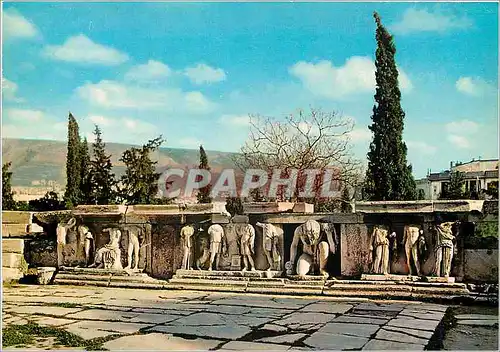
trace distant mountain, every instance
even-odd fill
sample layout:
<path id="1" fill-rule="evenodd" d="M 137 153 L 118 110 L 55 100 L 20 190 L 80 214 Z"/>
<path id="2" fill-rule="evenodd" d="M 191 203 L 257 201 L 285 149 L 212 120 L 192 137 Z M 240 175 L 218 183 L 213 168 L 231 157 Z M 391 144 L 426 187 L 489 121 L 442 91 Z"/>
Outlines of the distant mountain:
<path id="1" fill-rule="evenodd" d="M 34 181 L 49 180 L 55 181 L 63 187 L 66 183 L 66 176 L 65 171 L 67 146 L 65 141 L 14 139 L 2 139 L 2 150 L 3 162 L 12 162 L 11 170 L 13 173 L 12 186 L 32 186 Z M 177 167 L 188 168 L 199 164 L 199 151 L 195 149 L 162 148 L 153 156 L 158 162 L 158 172 L 168 167 Z M 206 151 L 213 173 L 218 174 L 223 168 L 233 168 L 234 164 L 232 158 L 236 153 L 212 151 Z M 118 160 L 124 151 L 132 146 L 126 144 L 106 143 L 106 152 L 111 155 L 115 174 L 119 177 L 124 171 L 124 164 Z"/>

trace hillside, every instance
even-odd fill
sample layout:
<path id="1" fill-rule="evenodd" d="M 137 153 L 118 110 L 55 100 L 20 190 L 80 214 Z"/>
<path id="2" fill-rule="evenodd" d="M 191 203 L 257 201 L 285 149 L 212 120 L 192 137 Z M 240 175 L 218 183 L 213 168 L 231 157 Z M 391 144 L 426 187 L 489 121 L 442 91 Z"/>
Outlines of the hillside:
<path id="1" fill-rule="evenodd" d="M 2 139 L 2 148 L 3 163 L 12 162 L 11 170 L 13 173 L 12 186 L 32 186 L 33 181 L 52 180 L 63 186 L 66 182 L 65 168 L 66 160 L 66 142 L 62 141 L 18 139 Z M 199 151 L 194 149 L 161 148 L 153 157 L 158 161 L 159 172 L 167 167 L 177 166 L 182 167 L 196 166 L 199 162 Z M 217 174 L 221 169 L 235 167 L 232 159 L 233 153 L 213 151 L 206 151 L 213 171 Z M 118 160 L 124 151 L 133 145 L 106 143 L 106 150 L 111 155 L 115 173 L 120 176 L 124 171 L 124 164 Z"/>

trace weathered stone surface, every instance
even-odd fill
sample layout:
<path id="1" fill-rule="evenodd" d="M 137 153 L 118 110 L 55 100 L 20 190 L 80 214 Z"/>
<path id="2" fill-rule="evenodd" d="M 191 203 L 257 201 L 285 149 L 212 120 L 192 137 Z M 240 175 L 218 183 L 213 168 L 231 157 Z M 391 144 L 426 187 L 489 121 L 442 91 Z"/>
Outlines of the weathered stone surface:
<path id="1" fill-rule="evenodd" d="M 465 279 L 483 281 L 494 281 L 498 280 L 498 262 L 499 252 L 496 248 L 495 250 L 479 249 L 472 250 L 467 248 L 464 252 L 464 273 Z"/>
<path id="2" fill-rule="evenodd" d="M 11 311 L 20 314 L 39 314 L 59 316 L 64 316 L 68 314 L 77 312 L 82 310 L 82 308 L 71 308 L 52 306 L 36 306 L 26 305 L 24 306 L 14 306 L 10 308 Z"/>
<path id="3" fill-rule="evenodd" d="M 363 348 L 363 350 L 413 350 L 417 351 L 420 350 L 424 350 L 424 345 L 413 344 L 409 343 L 404 343 L 389 341 L 381 340 L 377 340 L 373 339 L 368 342 Z"/>
<path id="4" fill-rule="evenodd" d="M 287 328 L 286 327 L 274 324 L 266 324 L 259 329 L 261 330 L 265 330 L 277 332 L 286 332 L 287 330 Z"/>
<path id="5" fill-rule="evenodd" d="M 30 319 L 34 321 L 38 324 L 42 326 L 61 326 L 73 323 L 76 321 L 74 320 L 67 319 L 61 318 L 56 318 L 44 316 L 32 316 Z"/>
<path id="6" fill-rule="evenodd" d="M 332 322 L 337 323 L 350 323 L 365 324 L 369 324 L 382 325 L 388 322 L 388 319 L 363 317 L 351 315 L 343 315 L 339 317 L 332 320 Z"/>
<path id="7" fill-rule="evenodd" d="M 12 280 L 16 281 L 23 277 L 24 276 L 23 272 L 19 269 L 18 268 L 14 268 L 2 267 L 2 280 L 3 282 L 12 281 Z"/>
<path id="8" fill-rule="evenodd" d="M 16 253 L 23 254 L 24 252 L 24 240 L 20 239 L 2 239 L 2 252 L 5 253 Z"/>
<path id="9" fill-rule="evenodd" d="M 497 320 L 498 318 L 499 317 L 495 315 L 475 314 L 460 314 L 455 316 L 455 318 L 459 320 Z"/>
<path id="10" fill-rule="evenodd" d="M 158 324 L 170 322 L 177 319 L 181 317 L 183 315 L 163 314 L 159 314 L 141 313 L 130 319 L 130 322 L 141 323 L 151 323 Z"/>
<path id="11" fill-rule="evenodd" d="M 387 340 L 404 343 L 408 343 L 422 345 L 426 345 L 429 339 L 424 338 L 420 338 L 412 336 L 403 332 L 395 332 L 386 330 L 382 328 L 377 333 L 375 336 L 376 339 L 383 340 Z M 413 331 L 408 329 L 410 334 Z"/>
<path id="12" fill-rule="evenodd" d="M 420 277 L 416 276 L 405 275 L 391 274 L 386 275 L 380 274 L 362 274 L 361 279 L 361 280 L 366 281 L 385 281 L 406 282 L 413 282 L 420 281 Z"/>
<path id="13" fill-rule="evenodd" d="M 389 321 L 388 326 L 395 326 L 412 329 L 417 329 L 421 330 L 434 331 L 439 323 L 438 321 L 430 320 L 416 319 L 405 317 L 399 317 Z"/>
<path id="14" fill-rule="evenodd" d="M 369 238 L 368 227 L 364 224 L 341 224 L 341 231 L 342 234 L 341 239 L 341 275 L 351 276 L 369 272 L 372 259 L 369 249 Z"/>
<path id="15" fill-rule="evenodd" d="M 96 321 L 82 321 L 73 324 L 67 325 L 65 329 L 80 336 L 85 339 L 91 339 L 97 337 L 101 337 L 110 335 L 123 333 L 130 334 L 138 332 L 141 329 L 148 327 L 150 325 L 144 324 L 130 323 L 118 322 Z"/>
<path id="16" fill-rule="evenodd" d="M 103 347 L 110 350 L 153 350 L 157 351 L 174 350 L 182 351 L 191 350 L 208 350 L 213 349 L 223 342 L 219 340 L 193 339 L 185 339 L 181 337 L 175 337 L 169 334 L 155 333 L 149 333 L 149 334 L 129 336 L 122 337 L 106 342 Z"/>
<path id="17" fill-rule="evenodd" d="M 40 267 L 36 269 L 37 281 L 37 283 L 41 285 L 45 285 L 49 284 L 52 280 L 54 276 L 56 269 L 55 267 Z"/>
<path id="18" fill-rule="evenodd" d="M 244 315 L 240 316 L 236 315 L 229 315 L 203 312 L 195 313 L 189 316 L 184 316 L 167 325 L 190 326 L 200 327 L 203 326 L 214 326 L 237 325 L 241 325 L 248 326 L 252 327 L 267 323 L 271 318 L 257 317 Z"/>
<path id="19" fill-rule="evenodd" d="M 455 283 L 455 278 L 453 277 L 439 277 L 429 276 L 425 276 L 423 279 L 424 282 L 437 283 Z"/>
<path id="20" fill-rule="evenodd" d="M 304 253 L 302 254 L 301 254 L 297 262 L 297 266 L 296 270 L 298 275 L 300 276 L 304 276 L 308 274 L 313 264 L 313 260 L 311 256 L 305 253 Z"/>
<path id="21" fill-rule="evenodd" d="M 407 308 L 409 309 L 404 309 L 399 315 L 398 317 L 407 316 L 412 318 L 428 320 L 434 320 L 441 321 L 444 315 L 444 312 L 426 311 L 419 310 L 415 309 L 411 309 Z"/>
<path id="22" fill-rule="evenodd" d="M 336 317 L 332 314 L 327 314 L 315 312 L 314 313 L 300 312 L 294 312 L 284 317 L 280 320 L 273 321 L 273 324 L 284 326 L 294 330 L 308 330 L 330 321 Z"/>
<path id="23" fill-rule="evenodd" d="M 230 341 L 221 347 L 221 350 L 235 350 L 239 351 L 250 350 L 264 350 L 268 351 L 281 350 L 286 350 L 290 347 L 282 345 L 265 343 L 252 342 L 236 341 Z"/>
<path id="24" fill-rule="evenodd" d="M 382 328 L 386 330 L 386 331 L 390 331 L 401 332 L 406 334 L 410 336 L 410 335 L 414 337 L 425 339 L 427 339 L 427 340 L 431 338 L 434 332 L 432 331 L 427 331 L 423 330 L 413 329 L 403 327 L 391 326 L 387 325 Z"/>
<path id="25" fill-rule="evenodd" d="M 353 308 L 353 305 L 349 304 L 338 303 L 326 302 L 319 302 L 308 305 L 299 311 L 317 312 L 333 314 L 342 314 Z"/>
<path id="26" fill-rule="evenodd" d="M 2 223 L 7 224 L 27 224 L 32 223 L 33 216 L 33 212 L 19 211 L 8 211 L 2 210 Z"/>
<path id="27" fill-rule="evenodd" d="M 399 312 L 404 309 L 407 305 L 397 304 L 382 304 L 378 305 L 373 303 L 362 303 L 357 305 L 356 305 L 355 309 L 358 310 L 368 310 L 366 311 L 375 310 L 386 311 Z"/>
<path id="28" fill-rule="evenodd" d="M 498 319 L 494 319 L 488 320 L 482 319 L 480 320 L 459 320 L 457 323 L 457 324 L 461 325 L 465 325 L 484 326 L 492 326 L 499 323 Z"/>
<path id="29" fill-rule="evenodd" d="M 364 346 L 368 342 L 368 338 L 335 334 L 328 334 L 316 332 L 303 341 L 307 345 L 313 347 L 316 349 L 340 350 L 351 349 L 358 349 Z"/>
<path id="30" fill-rule="evenodd" d="M 107 310 L 93 309 L 89 309 L 76 313 L 67 315 L 68 318 L 79 319 L 101 320 L 112 321 L 121 321 L 130 322 L 132 318 L 133 318 L 139 315 L 138 313 L 134 313 L 128 312 Z"/>
<path id="31" fill-rule="evenodd" d="M 303 338 L 308 335 L 301 333 L 296 333 L 294 334 L 288 334 L 270 337 L 267 337 L 256 340 L 258 342 L 264 342 L 282 344 L 292 344 L 297 341 Z"/>
<path id="32" fill-rule="evenodd" d="M 323 333 L 335 334 L 356 336 L 361 337 L 369 337 L 377 331 L 380 327 L 379 325 L 363 324 L 328 323 L 317 331 Z"/>
<path id="33" fill-rule="evenodd" d="M 13 268 L 20 268 L 21 263 L 24 258 L 22 254 L 16 253 L 2 253 L 2 267 Z"/>
<path id="34" fill-rule="evenodd" d="M 232 324 L 234 325 L 224 325 L 202 326 L 193 326 L 171 325 L 160 325 L 152 327 L 148 331 L 162 332 L 165 333 L 180 334 L 204 337 L 218 338 L 236 340 L 248 334 L 251 330 L 249 327 L 240 325 Z"/>

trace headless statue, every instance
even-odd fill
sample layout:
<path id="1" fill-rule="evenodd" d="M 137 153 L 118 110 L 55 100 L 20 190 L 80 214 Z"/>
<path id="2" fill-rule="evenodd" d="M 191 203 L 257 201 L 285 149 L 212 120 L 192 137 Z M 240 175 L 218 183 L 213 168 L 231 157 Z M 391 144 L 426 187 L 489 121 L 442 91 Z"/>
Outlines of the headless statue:
<path id="1" fill-rule="evenodd" d="M 275 270 L 281 270 L 281 257 L 278 248 L 279 237 L 278 232 L 275 226 L 271 224 L 257 222 L 255 226 L 261 227 L 263 232 L 263 249 L 269 266 L 268 266 L 267 270 L 269 271 L 273 269 L 273 265 Z"/>
<path id="2" fill-rule="evenodd" d="M 325 276 L 329 275 L 326 270 L 326 266 L 328 257 L 329 247 L 328 243 L 324 241 L 320 241 L 321 237 L 321 227 L 318 221 L 312 220 L 308 220 L 303 224 L 298 226 L 295 231 L 290 251 L 290 261 L 285 264 L 287 270 L 287 274 L 292 274 L 296 271 L 299 276 L 305 276 L 310 270 L 310 266 L 306 266 L 305 268 L 299 267 L 299 264 L 305 262 L 312 264 L 311 266 L 319 266 L 320 275 Z M 303 252 L 298 261 L 296 269 L 294 266 L 299 241 L 301 241 L 303 246 Z"/>
<path id="3" fill-rule="evenodd" d="M 77 230 L 78 236 L 80 240 L 81 246 L 83 248 L 85 257 L 85 266 L 88 266 L 90 261 L 91 255 L 91 251 L 95 253 L 95 245 L 93 236 L 88 227 L 84 225 L 79 225 L 78 227 L 77 225 Z"/>
<path id="4" fill-rule="evenodd" d="M 193 270 L 190 264 L 191 258 L 192 238 L 195 232 L 195 228 L 191 225 L 187 225 L 181 229 L 180 234 L 181 244 L 183 248 L 183 252 L 182 269 L 189 270 Z"/>
<path id="5" fill-rule="evenodd" d="M 251 224 L 245 224 L 237 227 L 237 234 L 240 239 L 240 253 L 243 257 L 244 265 L 243 271 L 252 270 L 250 271 L 255 271 L 255 266 L 254 261 L 252 257 L 254 254 L 255 230 Z"/>
<path id="6" fill-rule="evenodd" d="M 417 276 L 421 275 L 418 249 L 422 246 L 421 242 L 424 241 L 425 243 L 425 239 L 423 236 L 423 230 L 417 225 L 405 225 L 404 230 L 403 241 L 405 248 L 406 259 L 409 271 L 409 275 L 413 275 L 411 263 L 412 258 L 416 269 Z"/>
<path id="7" fill-rule="evenodd" d="M 434 272 L 435 276 L 440 276 L 449 277 L 451 269 L 451 265 L 453 257 L 454 246 L 453 242 L 455 238 L 453 234 L 453 228 L 454 222 L 445 222 L 436 226 L 436 245 L 435 249 L 436 253 L 436 258 Z"/>
<path id="8" fill-rule="evenodd" d="M 382 274 L 387 275 L 389 272 L 389 239 L 396 236 L 395 232 L 389 233 L 389 226 L 379 225 L 374 227 L 370 243 L 370 251 L 375 250 L 373 264 L 372 268 L 372 272 L 376 274 Z"/>
<path id="9" fill-rule="evenodd" d="M 76 218 L 72 218 L 66 223 L 58 223 L 56 230 L 57 252 L 57 263 L 59 268 L 63 266 L 64 262 L 64 248 L 67 243 L 67 235 L 69 230 L 73 228 L 76 224 Z"/>

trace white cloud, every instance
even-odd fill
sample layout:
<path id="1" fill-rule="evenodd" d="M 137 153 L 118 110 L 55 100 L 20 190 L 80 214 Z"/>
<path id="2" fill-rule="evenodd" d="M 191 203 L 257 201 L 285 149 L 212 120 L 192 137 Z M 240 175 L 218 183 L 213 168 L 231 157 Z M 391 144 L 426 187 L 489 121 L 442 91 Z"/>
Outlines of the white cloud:
<path id="1" fill-rule="evenodd" d="M 143 64 L 132 67 L 125 75 L 125 80 L 138 81 L 154 81 L 163 78 L 168 77 L 172 72 L 169 66 L 166 65 L 161 62 L 153 60 L 149 60 L 146 64 Z"/>
<path id="2" fill-rule="evenodd" d="M 363 92 L 373 92 L 376 86 L 375 75 L 375 66 L 372 60 L 368 57 L 353 56 L 347 59 L 343 66 L 336 67 L 329 61 L 324 60 L 317 63 L 311 63 L 302 61 L 298 62 L 289 68 L 289 73 L 301 80 L 302 84 L 310 91 L 314 94 L 325 98 L 334 99 L 341 98 L 351 94 Z M 399 81 L 401 89 L 408 92 L 412 89 L 411 81 L 403 70 L 399 68 L 400 77 Z"/>
<path id="3" fill-rule="evenodd" d="M 219 68 L 214 68 L 205 64 L 201 63 L 193 67 L 189 67 L 184 70 L 184 74 L 194 83 L 198 85 L 209 83 L 219 82 L 226 79 L 226 74 L 223 69 Z"/>
<path id="4" fill-rule="evenodd" d="M 190 137 L 186 137 L 179 140 L 178 145 L 179 147 L 192 148 L 197 148 L 204 143 L 202 141 L 195 138 Z"/>
<path id="5" fill-rule="evenodd" d="M 45 47 L 44 52 L 45 55 L 55 60 L 77 63 L 84 64 L 90 64 L 111 66 L 120 64 L 129 60 L 128 55 L 117 50 L 94 42 L 86 36 L 82 34 L 70 37 L 65 41 L 63 45 L 49 45 Z"/>
<path id="6" fill-rule="evenodd" d="M 453 144 L 457 147 L 463 149 L 468 149 L 471 147 L 471 143 L 470 142 L 466 137 L 452 134 L 450 135 L 448 135 L 447 139 Z"/>
<path id="7" fill-rule="evenodd" d="M 312 125 L 314 124 L 305 121 L 301 121 L 298 125 L 298 129 L 304 134 L 312 136 L 317 136 L 319 133 L 319 129 L 317 125 Z"/>
<path id="8" fill-rule="evenodd" d="M 494 91 L 495 89 L 493 86 L 478 77 L 460 77 L 456 82 L 455 86 L 458 91 L 465 94 L 475 96 L 479 96 Z"/>
<path id="9" fill-rule="evenodd" d="M 465 16 L 461 17 L 451 14 L 447 14 L 436 12 L 430 12 L 425 9 L 408 8 L 405 12 L 401 21 L 390 26 L 389 28 L 395 33 L 402 35 L 417 32 L 436 32 L 441 33 L 455 29 L 465 29 L 470 27 L 474 24 L 470 19 Z"/>
<path id="10" fill-rule="evenodd" d="M 5 117 L 12 122 L 37 122 L 43 120 L 45 116 L 44 112 L 37 110 L 21 109 L 13 108 L 5 109 Z"/>
<path id="11" fill-rule="evenodd" d="M 135 134 L 142 134 L 151 135 L 151 136 L 156 133 L 158 134 L 158 128 L 154 125 L 148 122 L 140 120 L 128 118 L 125 118 L 121 121 L 123 121 L 124 126 Z"/>
<path id="12" fill-rule="evenodd" d="M 459 135 L 466 134 L 472 134 L 478 131 L 480 126 L 478 123 L 468 120 L 457 120 L 459 121 L 454 121 L 449 123 L 445 125 L 446 130 L 451 134 L 455 134 Z"/>
<path id="13" fill-rule="evenodd" d="M 372 133 L 369 129 L 365 128 L 355 128 L 348 134 L 351 141 L 354 142 L 365 142 L 370 141 L 372 137 Z"/>
<path id="14" fill-rule="evenodd" d="M 187 93 L 175 88 L 147 88 L 114 81 L 104 80 L 97 83 L 89 83 L 77 88 L 75 92 L 78 96 L 92 105 L 109 109 L 141 109 L 160 110 L 169 112 L 198 113 L 205 113 L 211 111 L 216 105 L 212 102 L 201 93 L 195 91 Z"/>
<path id="15" fill-rule="evenodd" d="M 429 155 L 434 154 L 437 150 L 437 148 L 425 142 L 421 141 L 407 141 L 406 144 L 410 150 L 410 152 L 414 152 L 415 155 L 425 154 Z"/>
<path id="16" fill-rule="evenodd" d="M 2 95 L 3 99 L 16 102 L 20 102 L 25 100 L 16 96 L 18 89 L 18 85 L 14 82 L 9 80 L 4 77 L 2 79 Z"/>
<path id="17" fill-rule="evenodd" d="M 3 39 L 18 38 L 32 38 L 38 35 L 38 31 L 35 25 L 28 20 L 24 17 L 17 11 L 13 9 L 8 9 L 3 11 L 3 16 L 2 20 L 3 24 Z"/>
<path id="18" fill-rule="evenodd" d="M 227 125 L 238 126 L 249 126 L 250 124 L 250 116 L 248 115 L 222 115 L 219 120 L 219 123 Z"/>
<path id="19" fill-rule="evenodd" d="M 90 117 L 89 115 L 89 120 L 95 124 L 96 124 L 101 127 L 102 126 L 109 126 L 115 124 L 116 121 L 113 119 L 109 118 L 99 115 L 91 115 Z"/>

